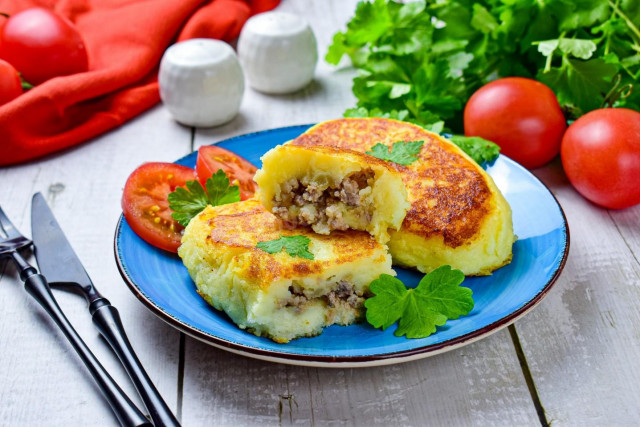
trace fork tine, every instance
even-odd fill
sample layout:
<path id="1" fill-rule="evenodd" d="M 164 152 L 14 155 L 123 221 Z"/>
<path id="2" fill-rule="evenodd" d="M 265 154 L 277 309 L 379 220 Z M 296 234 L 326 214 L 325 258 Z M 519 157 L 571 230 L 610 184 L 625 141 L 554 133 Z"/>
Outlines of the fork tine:
<path id="1" fill-rule="evenodd" d="M 0 206 L 0 226 L 4 231 L 8 238 L 14 238 L 23 236 L 20 233 L 9 219 L 5 213 Z"/>

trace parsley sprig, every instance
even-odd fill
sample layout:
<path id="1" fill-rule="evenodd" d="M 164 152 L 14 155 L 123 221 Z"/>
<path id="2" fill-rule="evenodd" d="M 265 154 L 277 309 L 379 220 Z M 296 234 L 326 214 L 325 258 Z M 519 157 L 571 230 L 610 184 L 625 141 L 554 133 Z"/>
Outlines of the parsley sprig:
<path id="1" fill-rule="evenodd" d="M 375 327 L 385 329 L 397 322 L 398 326 L 394 334 L 398 336 L 406 335 L 407 338 L 424 338 L 436 332 L 436 327 L 444 325 L 448 319 L 455 319 L 470 312 L 474 306 L 471 289 L 459 285 L 463 282 L 465 277 L 462 272 L 445 265 L 424 276 L 415 289 L 409 289 L 398 279 L 392 276 L 384 274 L 370 284 L 370 291 L 376 296 L 369 298 L 365 302 L 367 321 Z"/>
<path id="2" fill-rule="evenodd" d="M 416 161 L 419 157 L 418 155 L 425 141 L 400 141 L 392 144 L 391 151 L 389 151 L 389 147 L 381 143 L 378 143 L 371 147 L 371 151 L 365 153 L 383 160 L 392 162 L 407 166 Z"/>
<path id="3" fill-rule="evenodd" d="M 300 235 L 293 236 L 282 236 L 278 239 L 268 241 L 260 242 L 256 245 L 256 247 L 270 254 L 279 253 L 284 249 L 290 256 L 303 258 L 311 260 L 314 260 L 314 255 L 309 250 L 310 238 Z"/>
<path id="4" fill-rule="evenodd" d="M 182 225 L 187 226 L 191 219 L 203 210 L 208 205 L 217 206 L 240 201 L 240 194 L 238 185 L 230 185 L 229 179 L 223 170 L 219 169 L 214 175 L 205 182 L 205 188 L 196 180 L 186 182 L 186 189 L 178 186 L 173 192 L 168 195 L 169 208 L 173 210 L 172 218 Z"/>
<path id="5" fill-rule="evenodd" d="M 486 162 L 490 162 L 494 160 L 498 157 L 501 148 L 496 144 L 480 137 L 470 137 L 457 135 L 453 135 L 449 139 L 479 164 Z"/>

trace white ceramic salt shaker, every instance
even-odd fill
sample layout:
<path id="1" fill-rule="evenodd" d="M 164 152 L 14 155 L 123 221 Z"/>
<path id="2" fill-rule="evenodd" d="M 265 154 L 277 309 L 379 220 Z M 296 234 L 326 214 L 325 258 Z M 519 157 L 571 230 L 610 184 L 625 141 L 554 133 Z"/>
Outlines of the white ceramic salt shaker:
<path id="1" fill-rule="evenodd" d="M 238 43 L 238 55 L 246 76 L 249 85 L 258 91 L 274 94 L 281 94 L 290 93 L 303 88 L 310 83 L 313 77 L 318 57 L 316 39 L 308 23 L 301 17 L 288 13 L 276 11 L 272 11 L 255 15 L 246 22 L 241 32 Z"/>
<path id="2" fill-rule="evenodd" d="M 171 45 L 163 55 L 160 65 L 158 79 L 161 99 L 173 117 L 182 124 L 198 127 L 210 127 L 227 123 L 238 114 L 244 91 L 244 76 L 236 54 L 231 46 L 222 41 L 211 39 L 191 39 Z"/>

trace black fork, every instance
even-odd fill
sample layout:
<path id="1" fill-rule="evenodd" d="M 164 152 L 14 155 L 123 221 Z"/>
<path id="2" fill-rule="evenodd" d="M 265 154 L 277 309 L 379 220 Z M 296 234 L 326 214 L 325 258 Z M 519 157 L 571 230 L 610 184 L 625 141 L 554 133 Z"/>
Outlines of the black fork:
<path id="1" fill-rule="evenodd" d="M 124 426 L 153 426 L 133 403 L 107 372 L 74 329 L 62 311 L 51 292 L 48 282 L 40 273 L 23 258 L 19 251 L 28 248 L 32 245 L 32 241 L 21 234 L 12 223 L 0 206 L 0 259 L 7 258 L 12 259 L 18 268 L 21 280 L 25 283 L 25 289 L 49 314 L 62 331 L 78 354 L 97 383 L 99 387 L 115 413 L 120 423 Z"/>

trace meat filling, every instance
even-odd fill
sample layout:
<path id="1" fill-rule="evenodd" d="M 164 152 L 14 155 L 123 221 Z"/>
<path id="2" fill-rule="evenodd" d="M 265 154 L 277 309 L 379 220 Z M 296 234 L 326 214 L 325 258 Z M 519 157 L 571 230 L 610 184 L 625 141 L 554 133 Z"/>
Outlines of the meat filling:
<path id="1" fill-rule="evenodd" d="M 298 314 L 303 310 L 308 301 L 314 300 L 319 298 L 325 301 L 326 305 L 331 308 L 345 306 L 360 310 L 362 308 L 366 296 L 358 294 L 354 286 L 348 281 L 344 280 L 340 280 L 332 290 L 325 295 L 317 296 L 306 294 L 302 288 L 296 285 L 289 286 L 289 290 L 291 297 L 286 300 L 280 302 L 280 307 L 293 307 Z"/>
<path id="2" fill-rule="evenodd" d="M 306 182 L 293 178 L 281 184 L 279 193 L 274 199 L 273 213 L 285 221 L 295 225 L 311 226 L 316 233 L 327 234 L 332 230 L 345 230 L 349 228 L 364 229 L 372 219 L 371 204 L 367 196 L 371 194 L 371 187 L 375 173 L 370 169 L 365 169 L 351 174 L 336 185 L 331 186 L 325 183 L 315 182 Z"/>

